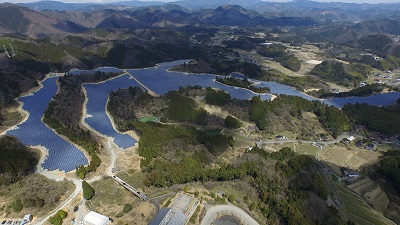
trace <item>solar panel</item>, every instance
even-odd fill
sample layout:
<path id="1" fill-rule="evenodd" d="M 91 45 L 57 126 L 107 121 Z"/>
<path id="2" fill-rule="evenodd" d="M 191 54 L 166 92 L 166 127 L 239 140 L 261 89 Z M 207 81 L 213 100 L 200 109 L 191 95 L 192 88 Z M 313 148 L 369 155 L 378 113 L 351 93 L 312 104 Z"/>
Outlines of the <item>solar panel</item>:
<path id="1" fill-rule="evenodd" d="M 18 137 L 24 145 L 31 146 L 42 146 L 49 150 L 48 157 L 42 165 L 43 168 L 53 170 L 58 169 L 68 172 L 75 169 L 76 166 L 89 164 L 83 152 L 78 149 L 73 145 L 69 143 L 54 132 L 45 126 L 41 119 L 52 97 L 57 92 L 56 78 L 48 78 L 42 82 L 43 87 L 32 96 L 22 97 L 18 99 L 23 102 L 23 109 L 27 110 L 30 114 L 27 120 L 23 123 L 19 125 L 19 129 L 7 131 L 7 135 Z"/>
<path id="2" fill-rule="evenodd" d="M 87 164 L 89 162 L 81 151 L 45 126 L 41 119 L 50 101 L 57 90 L 56 77 L 48 78 L 42 82 L 43 87 L 32 95 L 19 98 L 23 103 L 23 108 L 31 114 L 23 124 L 18 125 L 19 129 L 8 130 L 7 134 L 19 138 L 23 144 L 35 146 L 40 145 L 48 149 L 49 154 L 43 164 L 43 168 L 52 170 L 57 169 L 63 170 L 67 172 L 73 170 L 78 166 Z M 163 63 L 155 67 L 142 69 L 128 70 L 128 72 L 146 86 L 156 93 L 161 95 L 173 90 L 177 90 L 181 87 L 197 85 L 204 87 L 211 87 L 220 89 L 230 93 L 231 97 L 239 99 L 249 99 L 258 95 L 246 89 L 232 87 L 220 84 L 214 81 L 216 75 L 204 74 L 195 74 L 165 71 L 167 69 L 182 64 L 189 60 L 182 60 L 173 62 Z M 112 125 L 111 121 L 105 111 L 106 103 L 110 92 L 118 89 L 139 86 L 135 80 L 131 79 L 130 75 L 126 74 L 99 84 L 85 84 L 84 87 L 86 89 L 88 98 L 87 107 L 87 113 L 93 116 L 85 119 L 85 122 L 94 129 L 101 133 L 114 139 L 114 143 L 121 148 L 125 149 L 136 144 L 137 140 L 128 135 L 117 132 Z M 334 98 L 322 100 L 307 95 L 291 87 L 274 82 L 256 81 L 259 82 L 258 86 L 270 88 L 271 93 L 279 95 L 283 94 L 288 95 L 299 96 L 308 100 L 320 100 L 328 104 L 338 107 L 342 107 L 348 103 L 365 103 L 370 105 L 383 106 L 391 104 L 400 98 L 400 92 L 395 92 L 383 93 L 365 97 Z M 123 72 L 118 68 L 104 67 L 95 70 L 87 71 L 81 70 L 69 71 L 73 74 L 92 73 L 97 71 L 110 72 Z M 260 95 L 263 100 L 272 98 L 270 94 Z M 233 74 L 233 76 L 243 78 L 242 74 Z"/>

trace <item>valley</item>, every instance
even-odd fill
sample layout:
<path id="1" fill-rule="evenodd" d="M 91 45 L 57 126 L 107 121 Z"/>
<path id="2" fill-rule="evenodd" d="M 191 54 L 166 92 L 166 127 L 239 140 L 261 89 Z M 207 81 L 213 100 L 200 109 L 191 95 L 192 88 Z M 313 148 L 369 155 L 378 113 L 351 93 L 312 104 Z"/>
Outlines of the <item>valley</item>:
<path id="1" fill-rule="evenodd" d="M 33 214 L 32 224 L 89 224 L 86 215 L 91 211 L 104 215 L 110 224 L 160 224 L 163 219 L 170 224 L 261 224 L 400 224 L 400 212 L 398 156 L 400 142 L 400 83 L 399 4 L 370 4 L 315 2 L 306 0 L 288 2 L 240 1 L 198 1 L 185 0 L 170 3 L 132 1 L 108 3 L 70 3 L 62 2 L 0 3 L 0 86 L 0 221 L 21 221 L 25 214 Z"/>

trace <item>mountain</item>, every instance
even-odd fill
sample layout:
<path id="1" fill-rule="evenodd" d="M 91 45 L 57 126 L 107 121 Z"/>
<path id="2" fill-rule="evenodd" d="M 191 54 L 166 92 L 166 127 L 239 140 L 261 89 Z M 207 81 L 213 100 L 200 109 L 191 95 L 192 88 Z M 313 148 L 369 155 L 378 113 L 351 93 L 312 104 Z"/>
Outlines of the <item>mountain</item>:
<path id="1" fill-rule="evenodd" d="M 62 20 L 57 19 L 27 8 L 16 5 L 10 4 L 0 4 L 0 32 L 2 35 L 11 33 L 12 34 L 17 34 L 25 36 L 34 37 L 43 37 L 49 35 L 65 34 L 70 33 L 75 33 L 84 31 L 86 28 L 80 25 L 70 21 Z"/>
<path id="2" fill-rule="evenodd" d="M 184 1 L 180 1 L 174 2 L 174 3 L 182 6 L 189 9 L 214 9 L 224 5 L 237 5 L 246 8 L 248 8 L 262 2 L 263 1 L 257 0 L 218 0 L 214 1 L 204 0 L 182 0 Z"/>

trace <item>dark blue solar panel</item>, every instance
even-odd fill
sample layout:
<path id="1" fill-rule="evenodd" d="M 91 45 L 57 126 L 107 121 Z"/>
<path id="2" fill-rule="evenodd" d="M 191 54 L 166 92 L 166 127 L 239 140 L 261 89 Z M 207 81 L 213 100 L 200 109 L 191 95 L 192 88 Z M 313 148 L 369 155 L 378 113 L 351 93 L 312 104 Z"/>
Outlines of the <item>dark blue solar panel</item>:
<path id="1" fill-rule="evenodd" d="M 19 129 L 7 131 L 7 134 L 19 138 L 24 145 L 31 146 L 29 145 L 35 146 L 40 145 L 46 147 L 49 151 L 49 155 L 42 165 L 43 168 L 52 170 L 59 169 L 67 172 L 73 170 L 78 166 L 89 164 L 84 154 L 74 146 L 63 139 L 51 130 L 45 126 L 41 119 L 46 108 L 52 97 L 57 92 L 56 78 L 49 78 L 42 82 L 43 87 L 32 96 L 22 97 L 18 99 L 23 102 L 23 109 L 27 110 L 30 114 L 27 121 L 18 126 Z"/>
<path id="2" fill-rule="evenodd" d="M 203 74 L 194 74 L 175 72 L 169 72 L 164 70 L 176 65 L 183 64 L 181 63 L 185 61 L 176 61 L 178 62 L 167 63 L 163 63 L 159 66 L 154 68 L 150 68 L 137 70 L 128 70 L 127 72 L 134 76 L 144 85 L 156 93 L 161 95 L 166 93 L 172 90 L 178 90 L 182 85 L 182 87 L 198 85 L 204 87 L 211 87 L 220 89 L 230 93 L 231 97 L 239 99 L 249 99 L 255 96 L 259 96 L 259 94 L 256 94 L 246 89 L 232 87 L 217 83 L 213 80 L 217 77 L 215 75 Z M 265 95 L 260 95 L 262 99 L 266 100 L 271 98 L 271 95 L 267 94 L 263 94 Z"/>
<path id="3" fill-rule="evenodd" d="M 88 164 L 87 160 L 82 152 L 49 129 L 41 122 L 41 118 L 46 108 L 52 97 L 57 92 L 56 78 L 49 78 L 42 83 L 44 87 L 37 92 L 33 96 L 21 97 L 20 100 L 24 103 L 23 108 L 29 111 L 30 115 L 27 121 L 20 125 L 18 129 L 9 131 L 6 133 L 17 137 L 26 145 L 42 145 L 49 149 L 49 155 L 43 164 L 44 168 L 52 170 L 58 169 L 68 171 L 74 170 L 76 166 Z M 172 90 L 178 90 L 180 86 L 189 86 L 198 85 L 204 87 L 214 87 L 229 92 L 231 97 L 239 99 L 249 99 L 257 95 L 245 89 L 231 87 L 214 82 L 216 76 L 207 74 L 193 74 L 164 71 L 167 69 L 185 62 L 188 60 L 175 61 L 177 62 L 162 63 L 156 67 L 136 70 L 129 70 L 128 72 L 153 91 L 158 94 L 164 94 Z M 114 138 L 115 144 L 124 149 L 133 146 L 137 141 L 129 135 L 122 134 L 116 131 L 113 127 L 109 117 L 106 115 L 105 108 L 108 96 L 111 91 L 132 86 L 140 86 L 137 82 L 131 79 L 129 75 L 125 75 L 97 84 L 85 84 L 88 96 L 87 113 L 92 115 L 93 117 L 85 119 L 86 123 L 102 134 Z M 321 100 L 328 104 L 341 107 L 348 103 L 365 103 L 370 105 L 385 106 L 394 102 L 400 98 L 400 92 L 393 92 L 373 95 L 368 97 L 335 98 L 323 100 L 314 98 L 291 87 L 273 82 L 260 82 L 258 86 L 269 87 L 272 94 L 280 94 L 299 96 L 309 100 Z M 72 74 L 89 73 L 94 73 L 95 71 L 114 72 L 121 72 L 122 70 L 114 68 L 100 68 L 93 71 L 73 71 Z M 270 99 L 271 95 L 261 95 L 261 99 Z M 243 78 L 242 74 L 233 74 L 233 76 Z"/>
<path id="4" fill-rule="evenodd" d="M 392 104 L 397 101 L 400 97 L 400 92 L 389 92 L 387 93 L 375 94 L 370 96 L 364 97 L 356 97 L 340 98 L 336 98 L 328 99 L 324 101 L 328 104 L 333 105 L 337 107 L 342 107 L 346 104 L 351 103 L 349 104 L 354 104 L 358 103 L 362 104 L 364 103 L 369 105 L 378 106 L 386 106 Z"/>
<path id="5" fill-rule="evenodd" d="M 85 74 L 93 74 L 98 71 L 107 73 L 112 72 L 123 72 L 122 70 L 117 68 L 111 67 L 102 67 L 92 70 L 85 70 L 73 69 L 68 72 L 68 74 L 74 75 Z"/>
<path id="6" fill-rule="evenodd" d="M 93 116 L 89 118 L 85 118 L 85 122 L 94 129 L 103 134 L 110 137 L 114 138 L 114 143 L 119 147 L 125 149 L 134 146 L 137 141 L 133 138 L 126 134 L 122 134 L 118 132 L 114 129 L 110 120 L 105 111 L 105 109 L 109 93 L 115 90 L 123 88 L 127 88 L 133 86 L 138 86 L 140 85 L 127 74 L 98 84 L 85 84 L 84 87 L 86 89 L 88 98 L 87 107 L 87 113 Z"/>

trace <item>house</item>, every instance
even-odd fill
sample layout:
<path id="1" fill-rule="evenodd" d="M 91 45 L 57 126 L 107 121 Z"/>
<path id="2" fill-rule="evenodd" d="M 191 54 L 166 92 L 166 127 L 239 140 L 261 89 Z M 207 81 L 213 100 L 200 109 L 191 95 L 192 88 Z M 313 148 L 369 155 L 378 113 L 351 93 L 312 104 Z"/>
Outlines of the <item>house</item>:
<path id="1" fill-rule="evenodd" d="M 23 219 L 23 220 L 27 222 L 31 222 L 33 218 L 33 215 L 29 214 L 26 214 Z"/>
<path id="2" fill-rule="evenodd" d="M 361 175 L 358 171 L 348 170 L 344 170 L 343 172 L 345 175 L 346 176 L 350 178 L 357 178 L 361 177 Z"/>
<path id="3" fill-rule="evenodd" d="M 362 148 L 363 142 L 360 140 L 358 140 L 355 144 L 356 146 L 360 148 L 361 146 Z"/>
<path id="4" fill-rule="evenodd" d="M 31 214 L 26 214 L 23 218 L 21 222 L 21 225 L 23 225 L 32 221 L 33 217 L 33 215 Z"/>
<path id="5" fill-rule="evenodd" d="M 367 144 L 364 148 L 367 150 L 371 150 L 371 151 L 375 149 L 375 148 L 374 144 Z"/>
<path id="6" fill-rule="evenodd" d="M 221 190 L 218 192 L 218 194 L 220 197 L 224 197 L 225 196 L 225 192 Z"/>
<path id="7" fill-rule="evenodd" d="M 285 137 L 281 135 L 277 135 L 276 138 L 277 139 L 281 140 L 284 139 L 285 139 Z"/>
<path id="8" fill-rule="evenodd" d="M 351 136 L 347 138 L 350 142 L 351 141 L 355 140 L 355 137 L 353 136 Z"/>
<path id="9" fill-rule="evenodd" d="M 248 131 L 251 132 L 255 132 L 259 130 L 257 126 L 253 125 L 249 126 L 248 127 Z"/>
<path id="10" fill-rule="evenodd" d="M 109 223 L 109 218 L 105 216 L 100 214 L 93 211 L 91 211 L 84 217 L 83 222 L 86 225 L 105 225 Z"/>

